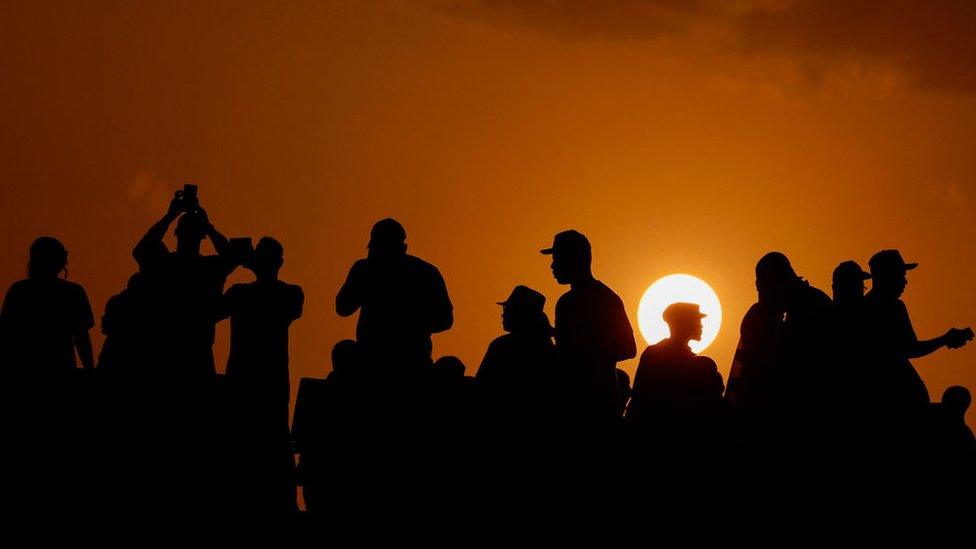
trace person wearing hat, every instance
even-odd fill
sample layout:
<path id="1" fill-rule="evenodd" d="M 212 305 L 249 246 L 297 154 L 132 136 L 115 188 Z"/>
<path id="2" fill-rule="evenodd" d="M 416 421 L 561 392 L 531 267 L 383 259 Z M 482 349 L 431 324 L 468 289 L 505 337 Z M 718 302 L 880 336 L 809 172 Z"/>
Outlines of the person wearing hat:
<path id="1" fill-rule="evenodd" d="M 371 231 L 367 257 L 355 262 L 336 298 L 336 312 L 345 318 L 359 311 L 356 333 L 357 342 L 361 344 L 368 361 L 377 366 L 400 371 L 431 365 L 431 335 L 449 329 L 453 323 L 453 308 L 442 276 L 435 266 L 407 253 L 406 233 L 402 225 L 391 217 L 376 222 Z"/>
<path id="2" fill-rule="evenodd" d="M 475 376 L 476 384 L 490 407 L 505 414 L 520 414 L 535 410 L 549 393 L 547 381 L 554 363 L 555 349 L 552 339 L 553 329 L 544 310 L 546 299 L 544 295 L 523 285 L 517 285 L 506 300 L 498 303 L 502 308 L 502 327 L 506 334 L 498 337 L 490 343 Z"/>
<path id="3" fill-rule="evenodd" d="M 875 389 L 870 398 L 877 414 L 889 424 L 889 435 L 903 438 L 912 436 L 911 429 L 917 429 L 927 409 L 930 400 L 926 386 L 909 360 L 926 356 L 943 347 L 953 349 L 961 347 L 973 338 L 973 330 L 950 328 L 944 335 L 928 340 L 918 339 L 905 304 L 900 298 L 907 285 L 907 272 L 916 268 L 919 264 L 905 262 L 898 250 L 891 249 L 878 252 L 868 261 L 873 283 L 871 291 L 865 296 L 865 320 L 867 324 L 867 362 Z"/>
<path id="4" fill-rule="evenodd" d="M 832 291 L 834 304 L 844 306 L 861 304 L 865 293 L 865 281 L 870 280 L 872 276 L 863 270 L 858 263 L 852 260 L 841 262 L 834 270 L 832 276 Z"/>
<path id="5" fill-rule="evenodd" d="M 183 191 L 176 191 L 165 216 L 152 226 L 131 252 L 141 271 L 152 273 L 154 297 L 147 304 L 150 309 L 142 313 L 150 322 L 145 323 L 152 332 L 140 336 L 147 348 L 143 352 L 141 368 L 180 386 L 200 386 L 216 376 L 213 349 L 217 319 L 226 279 L 240 264 L 234 257 L 228 241 L 214 226 L 196 198 L 185 196 Z M 175 220 L 176 249 L 170 252 L 162 240 Z M 210 240 L 217 255 L 202 255 L 201 246 L 205 238 Z"/>
<path id="6" fill-rule="evenodd" d="M 872 382 L 864 365 L 865 354 L 864 341 L 865 330 L 864 305 L 865 282 L 871 279 L 871 275 L 863 270 L 858 263 L 852 260 L 846 260 L 837 265 L 832 274 L 832 291 L 833 299 L 831 332 L 824 344 L 829 345 L 829 354 L 833 359 L 825 361 L 823 374 L 814 380 L 819 397 L 818 408 L 821 414 L 820 431 L 824 441 L 837 440 L 839 436 L 848 447 L 859 443 L 860 435 L 870 424 L 864 423 L 865 415 L 861 401 L 862 397 L 871 390 Z"/>
<path id="7" fill-rule="evenodd" d="M 592 256 L 590 243 L 584 235 L 574 230 L 566 230 L 555 235 L 553 245 L 540 253 L 552 256 L 551 268 L 557 283 L 571 286 L 569 290 L 558 299 L 555 311 L 555 339 L 559 372 L 560 391 L 566 412 L 576 419 L 600 423 L 616 419 L 621 400 L 616 373 L 616 363 L 636 356 L 636 345 L 633 332 L 621 298 L 603 283 L 594 277 L 591 270 Z"/>
<path id="8" fill-rule="evenodd" d="M 639 446 L 645 448 L 653 445 L 658 450 L 665 452 L 705 447 L 716 442 L 719 432 L 724 383 L 712 358 L 697 355 L 689 348 L 689 341 L 701 339 L 703 314 L 696 303 L 675 303 L 668 306 L 662 315 L 670 330 L 669 337 L 645 349 L 641 356 L 635 377 L 633 390 L 626 417 Z"/>

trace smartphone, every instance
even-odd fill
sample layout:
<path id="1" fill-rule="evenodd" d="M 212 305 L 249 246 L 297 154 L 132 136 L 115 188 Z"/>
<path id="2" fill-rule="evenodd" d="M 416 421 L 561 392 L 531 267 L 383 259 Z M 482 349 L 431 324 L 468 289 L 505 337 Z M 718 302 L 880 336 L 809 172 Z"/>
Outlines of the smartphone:
<path id="1" fill-rule="evenodd" d="M 198 190 L 198 186 L 194 184 L 184 184 L 183 189 L 182 198 L 185 211 L 193 211 L 199 209 Z"/>

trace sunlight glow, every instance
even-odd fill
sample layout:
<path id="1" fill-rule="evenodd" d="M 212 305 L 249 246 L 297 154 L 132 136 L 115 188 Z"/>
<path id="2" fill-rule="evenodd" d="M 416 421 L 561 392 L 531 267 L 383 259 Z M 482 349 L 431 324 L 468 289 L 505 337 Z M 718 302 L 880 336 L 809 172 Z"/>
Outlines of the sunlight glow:
<path id="1" fill-rule="evenodd" d="M 720 329 L 722 318 L 721 306 L 717 295 L 709 285 L 699 278 L 686 274 L 673 274 L 664 277 L 653 283 L 642 296 L 638 309 L 638 323 L 641 334 L 648 344 L 654 344 L 668 337 L 671 332 L 662 317 L 663 310 L 672 303 L 683 302 L 698 304 L 702 313 L 709 315 L 702 320 L 703 330 L 701 341 L 690 341 L 690 348 L 696 353 L 702 352 L 714 341 Z"/>

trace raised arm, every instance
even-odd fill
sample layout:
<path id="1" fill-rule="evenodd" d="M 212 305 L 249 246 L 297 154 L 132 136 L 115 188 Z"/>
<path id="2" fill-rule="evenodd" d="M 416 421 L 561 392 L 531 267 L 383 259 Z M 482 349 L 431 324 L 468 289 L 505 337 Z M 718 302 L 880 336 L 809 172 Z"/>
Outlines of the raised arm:
<path id="1" fill-rule="evenodd" d="M 145 253 L 156 247 L 155 244 L 162 242 L 170 226 L 183 212 L 182 191 L 177 191 L 175 196 L 172 200 L 166 213 L 160 220 L 153 224 L 147 232 L 137 244 L 133 251 L 133 257 L 140 263 Z"/>
<path id="2" fill-rule="evenodd" d="M 359 260 L 352 266 L 345 282 L 336 297 L 336 311 L 339 316 L 346 317 L 355 313 L 363 304 L 365 280 L 368 267 L 365 260 Z"/>
<path id="3" fill-rule="evenodd" d="M 216 229 L 203 209 L 199 209 L 201 213 L 207 221 L 205 231 L 213 246 L 218 255 L 224 258 L 230 259 L 232 255 L 228 239 Z"/>

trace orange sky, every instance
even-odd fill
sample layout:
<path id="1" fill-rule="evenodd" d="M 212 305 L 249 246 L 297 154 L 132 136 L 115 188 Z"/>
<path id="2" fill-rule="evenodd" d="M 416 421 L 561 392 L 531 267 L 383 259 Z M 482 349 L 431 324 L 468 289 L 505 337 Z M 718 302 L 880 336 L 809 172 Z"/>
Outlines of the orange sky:
<path id="1" fill-rule="evenodd" d="M 762 252 L 777 249 L 789 254 L 798 272 L 828 292 L 831 269 L 845 258 L 865 262 L 875 250 L 894 246 L 922 266 L 912 273 L 905 299 L 922 338 L 976 322 L 976 293 L 967 282 L 976 268 L 976 195 L 976 9 L 969 2 L 709 1 L 484 1 L 406 2 L 144 2 L 5 2 L 0 5 L 0 246 L 0 290 L 24 275 L 28 243 L 41 233 L 59 236 L 70 251 L 70 278 L 86 286 L 97 315 L 135 269 L 130 248 L 166 208 L 169 194 L 186 182 L 195 182 L 214 223 L 228 236 L 277 236 L 286 247 L 284 278 L 306 288 L 306 314 L 292 329 L 293 378 L 324 375 L 332 343 L 354 334 L 355 320 L 335 316 L 333 299 L 352 261 L 363 256 L 371 223 L 388 215 L 404 222 L 411 252 L 440 266 L 456 308 L 454 329 L 435 338 L 435 354 L 457 354 L 474 371 L 489 341 L 501 333 L 498 302 L 519 282 L 548 295 L 550 312 L 561 291 L 539 251 L 558 230 L 574 227 L 589 235 L 594 247 L 594 272 L 623 297 L 636 329 L 637 302 L 647 285 L 667 273 L 686 272 L 708 280 L 723 301 L 726 321 L 709 351 L 727 375 L 742 314 L 754 300 L 753 265 Z M 976 387 L 973 347 L 915 361 L 935 399 L 952 383 Z M 218 357 L 226 357 L 227 326 L 221 327 Z"/>

